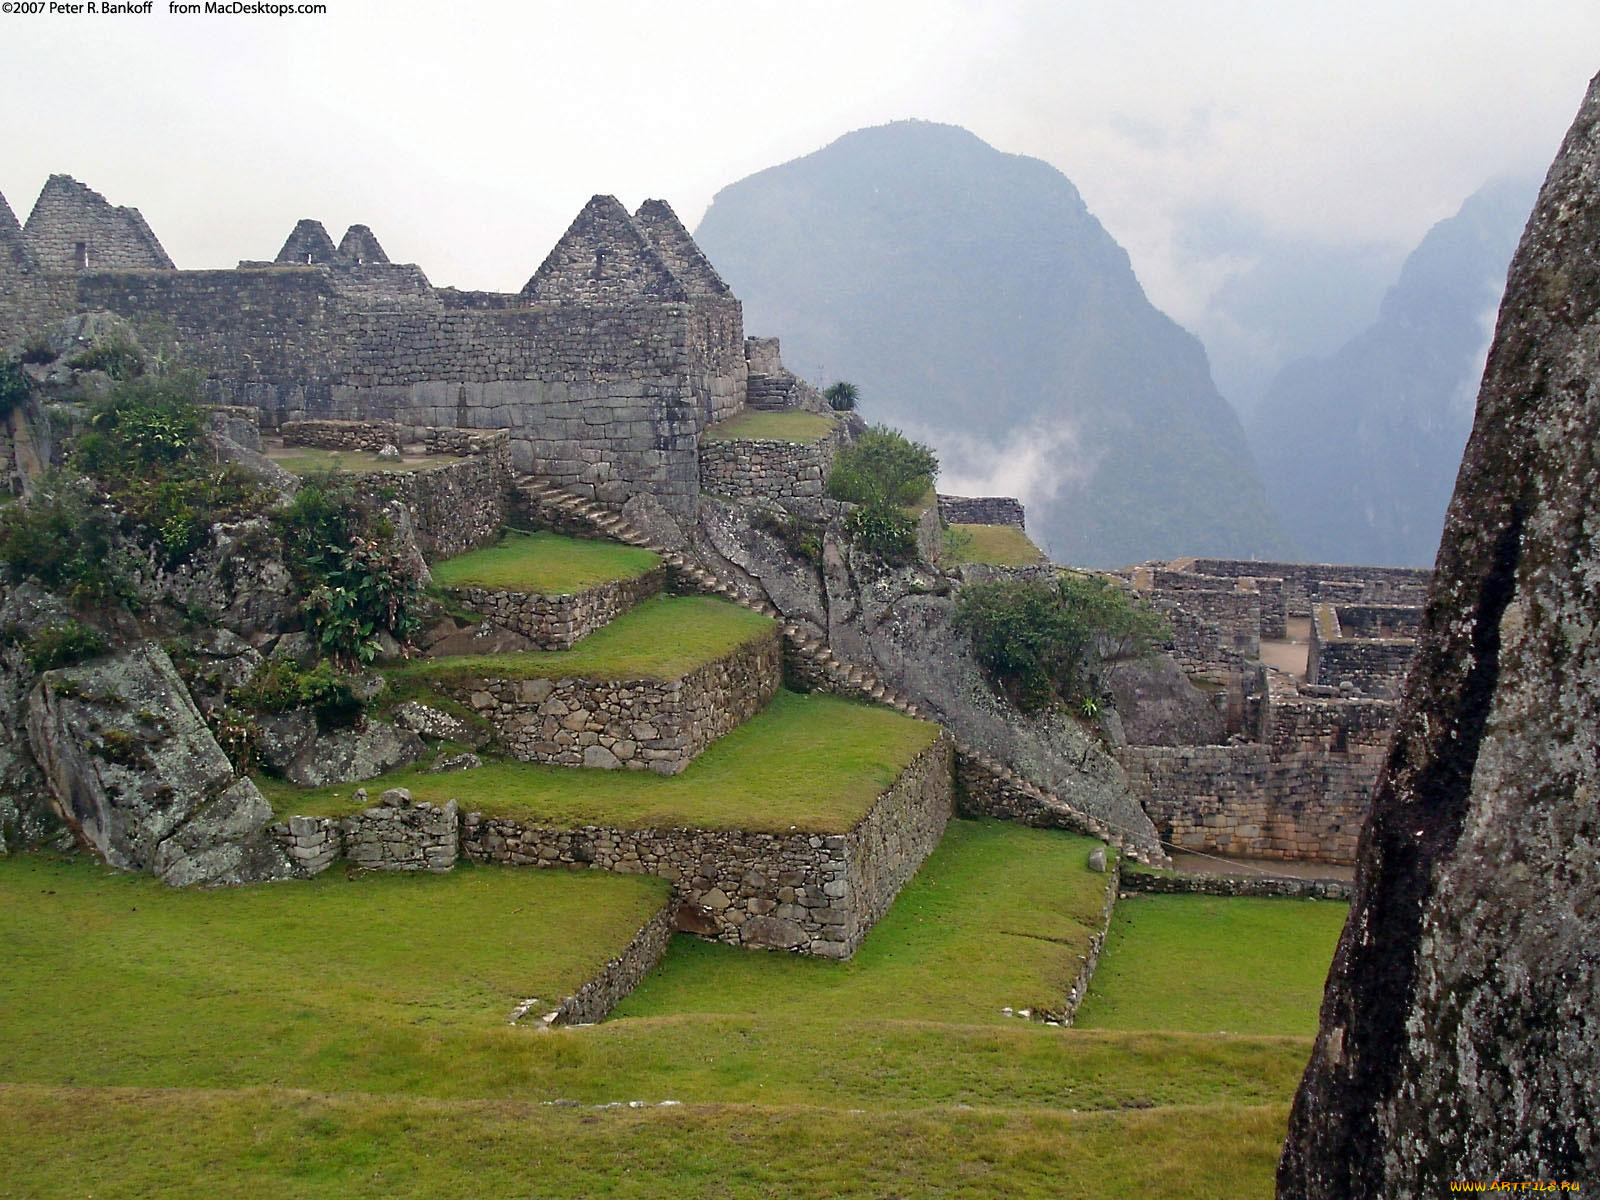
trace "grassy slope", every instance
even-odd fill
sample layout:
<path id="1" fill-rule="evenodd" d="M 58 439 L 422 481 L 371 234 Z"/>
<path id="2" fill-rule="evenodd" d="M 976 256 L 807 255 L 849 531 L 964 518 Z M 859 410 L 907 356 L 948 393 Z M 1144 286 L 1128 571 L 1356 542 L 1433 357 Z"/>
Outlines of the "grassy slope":
<path id="1" fill-rule="evenodd" d="M 681 937 L 656 973 L 625 1002 L 618 1015 L 658 1015 L 675 1012 L 746 1013 L 804 1020 L 820 1006 L 837 1018 L 1016 1023 L 999 1011 L 1060 1002 L 1074 977 L 1102 907 L 1108 877 L 1083 869 L 1093 841 L 998 822 L 958 821 L 850 963 L 835 963 L 792 956 L 753 955 L 728 947 Z"/>
<path id="2" fill-rule="evenodd" d="M 707 429 L 702 440 L 719 441 L 740 439 L 786 441 L 809 444 L 819 441 L 835 427 L 834 419 L 824 415 L 798 411 L 773 411 L 747 410 L 730 419 Z"/>
<path id="3" fill-rule="evenodd" d="M 876 1113 L 716 1106 L 575 1111 L 514 1102 L 457 1102 L 283 1093 L 133 1093 L 0 1087 L 0 1154 L 23 1195 L 90 1195 L 105 1200 L 169 1196 L 279 1195 L 312 1198 L 459 1198 L 498 1196 L 723 1200 L 777 1196 L 896 1197 L 1028 1200 L 1073 1196 L 1181 1196 L 1191 1200 L 1228 1200 L 1244 1194 L 1269 1195 L 1284 1107 L 1225 1107 L 1073 1115 L 1005 1112 Z"/>
<path id="4" fill-rule="evenodd" d="M 509 533 L 493 546 L 480 548 L 432 566 L 434 584 L 446 588 L 473 586 L 552 595 L 576 593 L 601 584 L 636 578 L 659 566 L 660 558 L 650 551 L 610 542 L 572 538 L 550 533 Z"/>
<path id="5" fill-rule="evenodd" d="M 455 905 L 450 888 L 475 902 L 477 881 L 525 880 L 591 887 L 629 882 L 604 876 L 460 869 L 454 876 L 295 884 L 217 893 L 170 893 L 147 881 L 44 860 L 0 861 L 0 944 L 22 946 L 23 971 L 0 973 L 0 1079 L 29 1086 L 0 1086 L 0 1152 L 25 1194 L 230 1194 L 266 1182 L 297 1195 L 480 1195 L 522 1190 L 536 1177 L 545 1196 L 972 1195 L 1268 1195 L 1287 1100 L 1303 1065 L 1309 1039 L 1064 1030 L 997 1016 L 994 1007 L 1065 976 L 1095 887 L 1082 865 L 1086 842 L 1056 832 L 961 821 L 850 965 L 694 947 L 680 947 L 625 1011 L 636 1015 L 592 1028 L 541 1033 L 505 1026 L 504 999 L 534 974 L 479 946 L 482 935 L 564 939 L 563 925 L 595 914 L 544 904 Z M 396 918 L 356 934 L 328 911 L 304 911 L 293 895 L 356 896 L 371 886 L 403 899 Z M 538 1106 L 555 1097 L 585 1102 L 682 1100 L 685 1107 L 595 1112 Z M 444 1005 L 407 978 L 416 970 L 459 993 Z M 245 898 L 250 919 L 199 919 Z M 351 957 L 385 977 L 351 980 Z"/>
<path id="6" fill-rule="evenodd" d="M 1081 1028 L 1120 1029 L 1158 1028 L 1185 1031 L 1309 1035 L 1315 1032 L 1324 979 L 1349 907 L 1331 901 L 1136 895 L 1118 903 L 1108 941 L 1078 1023 Z"/>
<path id="7" fill-rule="evenodd" d="M 774 628 L 770 618 L 721 600 L 698 596 L 660 597 L 648 600 L 565 651 L 516 653 L 417 660 L 386 672 L 397 681 L 449 678 L 507 678 L 676 679 Z"/>
<path id="8" fill-rule="evenodd" d="M 1023 531 L 1012 526 L 994 525 L 954 524 L 949 527 L 955 535 L 953 548 L 944 556 L 950 564 L 977 563 L 1006 567 L 1034 566 L 1042 562 L 1044 556 Z"/>
<path id="9" fill-rule="evenodd" d="M 456 797 L 466 809 L 565 826 L 604 824 L 630 828 L 674 827 L 841 832 L 853 826 L 908 762 L 938 735 L 938 727 L 884 709 L 829 696 L 780 692 L 768 709 L 714 743 L 679 776 L 660 776 L 649 772 L 585 770 L 502 761 L 467 771 L 435 775 L 418 766 L 364 784 L 372 796 L 385 787 L 404 786 L 418 799 L 440 802 Z M 280 814 L 342 815 L 365 805 L 352 801 L 350 785 L 304 790 L 279 781 L 261 781 L 263 790 Z"/>

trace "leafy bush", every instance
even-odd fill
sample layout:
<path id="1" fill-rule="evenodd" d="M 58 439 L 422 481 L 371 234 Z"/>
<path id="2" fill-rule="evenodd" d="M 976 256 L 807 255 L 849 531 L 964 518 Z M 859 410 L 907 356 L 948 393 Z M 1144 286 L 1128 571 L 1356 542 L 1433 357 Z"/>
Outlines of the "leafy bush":
<path id="1" fill-rule="evenodd" d="M 865 505 L 876 503 L 903 506 L 918 505 L 932 487 L 938 470 L 938 461 L 933 451 L 925 445 L 911 441 L 898 431 L 885 426 L 875 426 L 842 451 L 835 460 L 827 484 L 828 495 L 833 498 Z"/>
<path id="2" fill-rule="evenodd" d="M 52 362 L 57 356 L 47 337 L 41 334 L 36 334 L 29 337 L 23 344 L 17 356 L 18 363 L 38 365 Z"/>
<path id="3" fill-rule="evenodd" d="M 887 563 L 897 565 L 912 561 L 917 557 L 916 522 L 903 508 L 880 499 L 861 505 L 850 512 L 845 521 L 846 531 L 854 544 Z"/>
<path id="4" fill-rule="evenodd" d="M 76 664 L 106 652 L 108 648 L 107 640 L 99 631 L 71 619 L 42 629 L 32 638 L 26 653 L 28 663 L 36 671 L 46 671 Z"/>
<path id="5" fill-rule="evenodd" d="M 852 383 L 840 380 L 830 385 L 823 393 L 833 411 L 853 411 L 857 406 L 859 398 L 859 389 Z"/>
<path id="6" fill-rule="evenodd" d="M 1038 580 L 1010 580 L 971 584 L 962 589 L 957 604 L 957 625 L 967 632 L 981 668 L 997 690 L 1024 711 L 1037 711 L 1063 700 L 1073 702 L 1082 714 L 1098 713 L 1104 665 L 1145 655 L 1170 634 L 1159 615 L 1135 602 L 1125 591 L 1099 576 L 1063 575 L 1053 582 Z"/>
<path id="7" fill-rule="evenodd" d="M 169 565 L 183 561 L 206 541 L 210 526 L 220 521 L 237 520 L 261 510 L 269 501 L 258 482 L 242 469 L 219 460 L 205 444 L 206 415 L 195 400 L 193 381 L 183 376 L 139 379 L 119 384 L 89 415 L 89 431 L 77 441 L 71 464 L 100 483 L 139 539 L 158 546 Z"/>
<path id="8" fill-rule="evenodd" d="M 43 479 L 31 497 L 0 514 L 0 559 L 17 575 L 33 577 L 48 588 L 79 604 L 100 604 L 129 599 L 132 594 L 126 552 L 118 543 L 118 521 L 115 512 L 99 501 L 86 480 L 56 475 Z"/>
<path id="9" fill-rule="evenodd" d="M 274 659 L 263 665 L 247 684 L 233 692 L 232 701 L 238 707 L 259 712 L 281 713 L 304 707 L 312 708 L 323 730 L 353 726 L 364 713 L 366 706 L 356 688 L 354 680 L 335 671 L 331 664 L 324 662 L 307 671 L 288 659 Z"/>
<path id="10" fill-rule="evenodd" d="M 0 361 L 0 418 L 4 418 L 26 401 L 30 390 L 29 380 L 16 362 Z"/>
<path id="11" fill-rule="evenodd" d="M 344 663 L 367 663 L 377 656 L 383 632 L 404 643 L 419 629 L 420 577 L 413 564 L 389 546 L 393 531 L 370 497 L 361 493 L 347 476 L 331 473 L 307 479 L 277 520 L 289 563 L 303 594 L 302 611 L 321 651 Z"/>
<path id="12" fill-rule="evenodd" d="M 131 380 L 143 375 L 145 367 L 144 358 L 138 347 L 128 341 L 120 339 L 108 339 L 77 354 L 67 360 L 66 366 L 79 371 L 103 371 L 113 379 L 121 381 Z"/>
<path id="13" fill-rule="evenodd" d="M 820 564 L 822 560 L 824 527 L 818 522 L 804 519 L 792 514 L 758 509 L 755 518 L 756 525 L 779 539 L 792 554 L 815 564 Z"/>

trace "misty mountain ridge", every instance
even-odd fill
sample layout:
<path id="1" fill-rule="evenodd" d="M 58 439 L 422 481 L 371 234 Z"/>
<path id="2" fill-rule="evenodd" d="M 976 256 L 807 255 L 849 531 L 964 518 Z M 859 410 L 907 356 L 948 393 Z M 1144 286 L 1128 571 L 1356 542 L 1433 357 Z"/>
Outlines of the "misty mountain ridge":
<path id="1" fill-rule="evenodd" d="M 865 413 L 931 443 L 941 454 L 944 490 L 1017 494 L 1029 505 L 1029 529 L 1058 559 L 1102 566 L 1181 554 L 1282 556 L 1288 547 L 1272 516 L 1239 420 L 1213 384 L 1200 342 L 1149 303 L 1123 250 L 1088 209 L 1070 179 L 1040 160 L 1000 152 L 964 129 L 917 120 L 858 130 L 809 155 L 758 173 L 718 192 L 695 236 L 744 303 L 748 330 L 781 335 L 789 366 L 822 382 L 845 377 L 861 386 Z"/>
<path id="2" fill-rule="evenodd" d="M 1273 503 L 1303 555 L 1311 559 L 1397 565 L 1432 565 L 1462 451 L 1471 428 L 1477 391 L 1509 263 L 1532 205 L 1537 183 L 1509 178 L 1488 184 L 1466 200 L 1457 214 L 1434 225 L 1404 262 L 1373 323 L 1328 357 L 1299 360 L 1282 369 L 1246 423 Z"/>

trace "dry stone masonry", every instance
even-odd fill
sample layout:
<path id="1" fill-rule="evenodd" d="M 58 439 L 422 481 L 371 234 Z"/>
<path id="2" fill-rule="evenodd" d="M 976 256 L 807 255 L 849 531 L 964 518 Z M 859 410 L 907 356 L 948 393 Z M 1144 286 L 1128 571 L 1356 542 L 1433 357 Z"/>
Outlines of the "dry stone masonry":
<path id="1" fill-rule="evenodd" d="M 609 582 L 570 594 L 543 594 L 468 586 L 449 588 L 449 594 L 459 605 L 500 627 L 525 636 L 542 650 L 565 650 L 647 599 L 660 593 L 665 585 L 666 568 L 658 566 L 633 578 Z"/>
<path id="2" fill-rule="evenodd" d="M 827 476 L 847 434 L 842 425 L 837 425 L 824 438 L 812 443 L 770 439 L 703 439 L 700 448 L 700 482 L 702 491 L 732 498 L 777 500 L 822 497 Z"/>
<path id="3" fill-rule="evenodd" d="M 483 678 L 440 680 L 440 690 L 464 702 L 491 724 L 501 749 L 522 761 L 611 769 L 624 768 L 676 775 L 712 742 L 760 711 L 775 695 L 781 681 L 781 650 L 775 629 L 753 637 L 728 654 L 675 679 Z"/>

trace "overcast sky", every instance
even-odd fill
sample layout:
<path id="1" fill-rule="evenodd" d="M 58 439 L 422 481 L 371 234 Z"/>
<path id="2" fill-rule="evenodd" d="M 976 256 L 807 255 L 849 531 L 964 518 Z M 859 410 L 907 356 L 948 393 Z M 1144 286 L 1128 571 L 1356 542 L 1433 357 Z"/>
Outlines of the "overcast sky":
<path id="1" fill-rule="evenodd" d="M 327 16 L 170 16 L 160 0 L 156 16 L 6 17 L 0 42 L 0 189 L 22 219 L 48 172 L 69 172 L 116 202 L 139 206 L 180 267 L 230 266 L 240 258 L 271 258 L 298 217 L 320 218 L 336 240 L 349 222 L 370 223 L 393 259 L 420 263 L 437 284 L 517 290 L 590 193 L 668 198 L 692 228 L 718 187 L 816 148 L 851 129 L 906 116 L 961 124 L 1002 149 L 1042 157 L 1072 177 L 1097 215 L 1126 247 L 1152 298 L 1181 320 L 1195 321 L 1211 289 L 1235 267 L 1224 250 L 1197 251 L 1185 235 L 1197 213 L 1239 221 L 1276 236 L 1408 246 L 1491 175 L 1544 170 L 1600 59 L 1600 5 L 1596 0 L 1237 2 L 964 3 L 957 0 L 546 2 L 328 0 Z"/>

